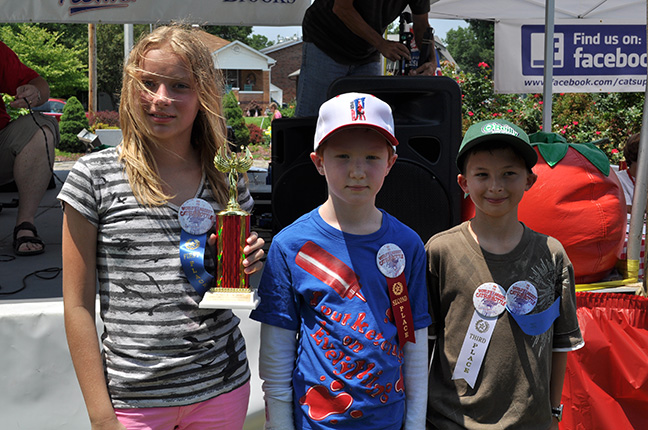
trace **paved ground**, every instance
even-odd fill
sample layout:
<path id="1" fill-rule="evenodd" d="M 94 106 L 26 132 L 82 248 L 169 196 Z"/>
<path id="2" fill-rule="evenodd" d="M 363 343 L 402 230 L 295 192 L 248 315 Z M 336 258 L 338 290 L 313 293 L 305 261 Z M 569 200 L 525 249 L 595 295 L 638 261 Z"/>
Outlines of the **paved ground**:
<path id="1" fill-rule="evenodd" d="M 57 269 L 61 269 L 61 235 L 62 213 L 60 206 L 56 198 L 67 175 L 75 162 L 55 162 L 54 173 L 60 180 L 56 179 L 56 189 L 48 190 L 39 207 L 35 222 L 39 235 L 45 241 L 46 249 L 44 253 L 36 256 L 22 257 L 15 256 L 12 249 L 12 235 L 15 224 L 16 208 L 4 208 L 0 213 L 0 300 L 18 300 L 56 298 L 62 297 L 61 280 L 60 274 L 56 277 Z M 268 204 L 270 187 L 265 184 L 265 175 L 261 174 L 250 174 L 250 187 L 262 191 L 267 197 Z M 17 192 L 0 193 L 0 202 L 9 202 L 14 198 L 18 198 Z M 271 237 L 270 231 L 256 228 L 268 243 Z M 255 161 L 255 167 L 267 167 L 267 161 Z M 48 277 L 44 279 L 33 273 L 43 271 L 39 276 Z"/>
<path id="2" fill-rule="evenodd" d="M 55 163 L 54 172 L 58 178 L 55 189 L 48 190 L 39 207 L 35 221 L 39 234 L 46 244 L 46 249 L 43 254 L 29 257 L 16 257 L 12 249 L 12 234 L 15 223 L 16 208 L 4 208 L 0 213 L 0 303 L 7 304 L 13 301 L 17 303 L 24 302 L 60 301 L 62 296 L 61 259 L 61 235 L 62 211 L 56 198 L 74 162 Z M 262 430 L 264 421 L 264 416 L 262 407 L 250 411 L 243 430 Z M 264 199 L 269 192 L 269 187 L 265 183 L 264 171 L 250 175 L 250 188 L 259 191 Z M 260 381 L 255 373 L 252 380 L 255 398 L 261 399 Z M 0 202 L 8 202 L 18 197 L 16 192 L 0 193 Z M 249 353 L 253 355 L 249 364 L 255 369 L 258 352 L 258 341 Z M 269 245 L 272 236 L 269 230 L 256 228 Z M 259 275 L 255 274 L 251 281 L 254 285 L 258 283 Z M 266 167 L 267 163 L 254 163 L 260 167 Z"/>
<path id="3" fill-rule="evenodd" d="M 16 208 L 4 208 L 0 214 L 0 274 L 0 300 L 18 300 L 52 298 L 61 297 L 61 274 L 50 279 L 40 279 L 36 276 L 30 274 L 44 270 L 53 270 L 45 275 L 56 275 L 56 269 L 61 268 L 61 234 L 62 212 L 56 198 L 62 183 L 56 179 L 56 189 L 48 190 L 39 207 L 35 221 L 39 234 L 45 243 L 46 248 L 44 253 L 36 256 L 18 257 L 14 255 L 12 247 L 12 237 L 15 224 Z M 57 163 L 55 167 L 55 174 L 61 181 L 65 181 L 69 170 L 73 162 L 61 164 Z M 15 191 L 10 193 L 0 193 L 0 202 L 7 202 L 19 197 Z"/>

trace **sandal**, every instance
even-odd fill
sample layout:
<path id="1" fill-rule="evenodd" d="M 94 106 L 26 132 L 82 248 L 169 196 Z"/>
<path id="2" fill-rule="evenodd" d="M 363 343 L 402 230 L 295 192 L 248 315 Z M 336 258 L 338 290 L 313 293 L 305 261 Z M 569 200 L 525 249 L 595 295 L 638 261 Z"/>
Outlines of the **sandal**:
<path id="1" fill-rule="evenodd" d="M 13 245 L 14 253 L 19 256 L 25 256 L 36 255 L 40 254 L 44 252 L 45 245 L 41 238 L 38 235 L 36 227 L 32 223 L 24 222 L 14 228 L 13 237 Z M 20 251 L 20 246 L 26 243 L 40 244 L 43 248 L 36 250 Z M 27 236 L 17 237 L 17 234 L 22 230 L 28 230 L 32 232 L 35 236 Z"/>

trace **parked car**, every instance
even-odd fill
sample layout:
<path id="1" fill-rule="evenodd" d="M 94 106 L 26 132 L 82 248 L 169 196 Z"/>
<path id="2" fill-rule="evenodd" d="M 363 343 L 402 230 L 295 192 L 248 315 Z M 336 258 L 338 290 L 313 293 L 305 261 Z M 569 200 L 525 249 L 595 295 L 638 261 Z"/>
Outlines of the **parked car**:
<path id="1" fill-rule="evenodd" d="M 33 108 L 32 110 L 36 112 L 40 112 L 45 115 L 54 116 L 59 122 L 62 115 L 64 107 L 66 103 L 64 100 L 55 98 L 49 98 L 48 101 L 41 105 Z"/>

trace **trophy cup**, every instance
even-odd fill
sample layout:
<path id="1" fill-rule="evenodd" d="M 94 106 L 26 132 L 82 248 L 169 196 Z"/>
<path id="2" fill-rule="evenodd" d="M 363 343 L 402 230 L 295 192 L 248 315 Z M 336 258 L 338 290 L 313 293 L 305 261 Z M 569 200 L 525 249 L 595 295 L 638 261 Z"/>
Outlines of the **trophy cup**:
<path id="1" fill-rule="evenodd" d="M 259 299 L 255 289 L 249 288 L 249 276 L 244 272 L 243 261 L 246 257 L 243 251 L 250 232 L 250 214 L 241 209 L 238 203 L 238 193 L 237 186 L 239 173 L 244 173 L 252 166 L 253 158 L 247 146 L 244 155 L 232 154 L 228 157 L 223 149 L 215 156 L 214 163 L 218 170 L 228 174 L 229 186 L 229 200 L 226 208 L 216 215 L 216 233 L 217 237 L 215 261 L 216 270 L 214 286 L 206 292 L 198 307 L 202 308 L 225 309 L 254 309 L 259 304 Z"/>

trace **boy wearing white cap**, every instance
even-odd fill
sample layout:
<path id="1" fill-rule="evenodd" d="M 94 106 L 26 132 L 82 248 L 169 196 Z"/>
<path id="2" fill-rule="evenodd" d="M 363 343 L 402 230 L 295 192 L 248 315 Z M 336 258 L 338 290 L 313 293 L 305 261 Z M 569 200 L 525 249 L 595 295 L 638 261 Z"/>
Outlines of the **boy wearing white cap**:
<path id="1" fill-rule="evenodd" d="M 250 316 L 262 323 L 260 369 L 266 404 L 266 429 L 351 429 L 418 430 L 424 427 L 427 381 L 420 376 L 427 373 L 427 326 L 431 323 L 425 285 L 425 255 L 422 242 L 414 231 L 375 206 L 375 198 L 397 157 L 392 113 L 388 105 L 371 94 L 347 93 L 326 101 L 320 109 L 311 159 L 328 184 L 328 199 L 324 204 L 303 216 L 275 236 L 271 245 L 259 289 L 261 304 Z"/>
<path id="2" fill-rule="evenodd" d="M 576 315 L 573 268 L 561 244 L 555 239 L 530 230 L 518 220 L 517 209 L 523 195 L 537 180 L 531 168 L 536 164 L 537 155 L 524 131 L 507 121 L 491 120 L 472 125 L 466 133 L 457 155 L 458 183 L 475 204 L 475 218 L 431 238 L 426 245 L 428 260 L 428 285 L 432 308 L 431 334 L 436 340 L 429 378 L 427 429 L 476 429 L 483 430 L 509 428 L 529 430 L 557 429 L 562 415 L 561 395 L 568 352 L 584 346 Z"/>

